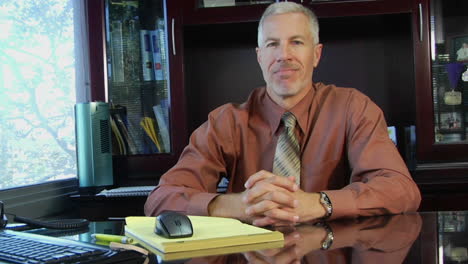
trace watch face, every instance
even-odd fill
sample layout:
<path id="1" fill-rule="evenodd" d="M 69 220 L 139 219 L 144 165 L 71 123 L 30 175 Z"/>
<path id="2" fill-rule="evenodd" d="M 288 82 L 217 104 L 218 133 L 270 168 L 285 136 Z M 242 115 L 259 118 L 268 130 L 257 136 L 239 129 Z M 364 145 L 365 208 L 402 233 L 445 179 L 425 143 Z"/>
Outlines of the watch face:
<path id="1" fill-rule="evenodd" d="M 332 207 L 331 202 L 326 193 L 322 192 L 320 192 L 321 198 L 320 196 L 320 201 L 322 205 L 323 205 L 326 211 L 326 214 L 324 218 L 328 218 L 332 213 Z"/>

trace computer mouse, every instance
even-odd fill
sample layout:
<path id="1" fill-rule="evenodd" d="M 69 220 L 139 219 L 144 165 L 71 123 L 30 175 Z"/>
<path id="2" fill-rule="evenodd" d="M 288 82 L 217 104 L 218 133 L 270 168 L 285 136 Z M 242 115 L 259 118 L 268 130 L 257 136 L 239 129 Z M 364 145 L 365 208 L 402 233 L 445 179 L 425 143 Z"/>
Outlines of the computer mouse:
<path id="1" fill-rule="evenodd" d="M 191 237 L 193 234 L 193 229 L 192 224 L 188 216 L 184 214 L 178 212 L 172 211 L 165 211 L 156 217 L 155 229 L 155 233 L 160 236 L 167 238 L 176 238 Z"/>

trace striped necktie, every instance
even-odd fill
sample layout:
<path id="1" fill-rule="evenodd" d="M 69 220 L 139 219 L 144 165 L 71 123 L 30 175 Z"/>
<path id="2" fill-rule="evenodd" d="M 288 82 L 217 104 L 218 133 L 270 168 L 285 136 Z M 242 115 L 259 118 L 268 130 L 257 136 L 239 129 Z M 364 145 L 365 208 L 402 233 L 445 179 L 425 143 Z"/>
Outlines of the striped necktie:
<path id="1" fill-rule="evenodd" d="M 273 163 L 273 174 L 286 177 L 291 176 L 295 176 L 297 185 L 301 184 L 300 183 L 300 174 L 301 170 L 300 157 L 300 149 L 298 141 L 295 134 L 296 118 L 291 112 L 285 112 L 282 117 L 282 121 L 284 125 L 284 129 L 280 135 L 277 143 L 276 150 Z"/>

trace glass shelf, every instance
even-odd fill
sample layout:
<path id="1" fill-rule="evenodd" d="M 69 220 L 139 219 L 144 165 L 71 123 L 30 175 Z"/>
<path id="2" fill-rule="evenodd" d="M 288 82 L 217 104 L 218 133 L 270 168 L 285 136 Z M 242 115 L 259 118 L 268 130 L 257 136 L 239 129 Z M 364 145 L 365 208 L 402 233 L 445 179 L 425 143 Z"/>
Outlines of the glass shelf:
<path id="1" fill-rule="evenodd" d="M 108 96 L 112 106 L 111 110 L 113 138 L 113 154 L 118 155 L 127 155 L 165 153 L 171 153 L 170 122 L 170 100 L 168 56 L 166 19 L 164 9 L 164 0 L 117 1 L 109 0 L 106 3 L 106 29 Z"/>
<path id="2" fill-rule="evenodd" d="M 431 32 L 432 90 L 434 110 L 434 120 L 435 144 L 451 144 L 468 143 L 468 35 L 465 29 L 468 24 L 468 15 L 455 6 L 456 1 L 431 0 Z"/>
<path id="3" fill-rule="evenodd" d="M 439 259 L 439 263 L 468 263 L 468 244 L 466 243 L 467 231 L 467 213 L 463 211 L 458 212 L 455 211 L 451 212 L 438 212 L 438 227 L 439 225 L 438 235 Z"/>

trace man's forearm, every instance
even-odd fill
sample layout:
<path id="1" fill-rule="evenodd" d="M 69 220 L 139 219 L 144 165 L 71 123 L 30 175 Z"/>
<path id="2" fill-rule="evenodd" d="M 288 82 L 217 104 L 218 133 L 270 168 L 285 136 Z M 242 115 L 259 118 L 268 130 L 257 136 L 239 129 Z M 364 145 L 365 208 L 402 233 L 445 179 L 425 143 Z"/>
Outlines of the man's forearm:
<path id="1" fill-rule="evenodd" d="M 247 221 L 249 219 L 245 213 L 246 206 L 242 199 L 242 193 L 232 193 L 230 194 L 223 194 L 218 196 L 211 201 L 208 206 L 208 212 L 210 216 L 226 217 L 235 218 L 243 221 Z"/>
<path id="2" fill-rule="evenodd" d="M 326 211 L 324 207 L 320 201 L 320 193 L 309 193 L 301 191 L 296 193 L 299 201 L 299 205 L 297 209 L 300 217 L 299 222 L 306 222 L 324 217 L 326 215 Z"/>

